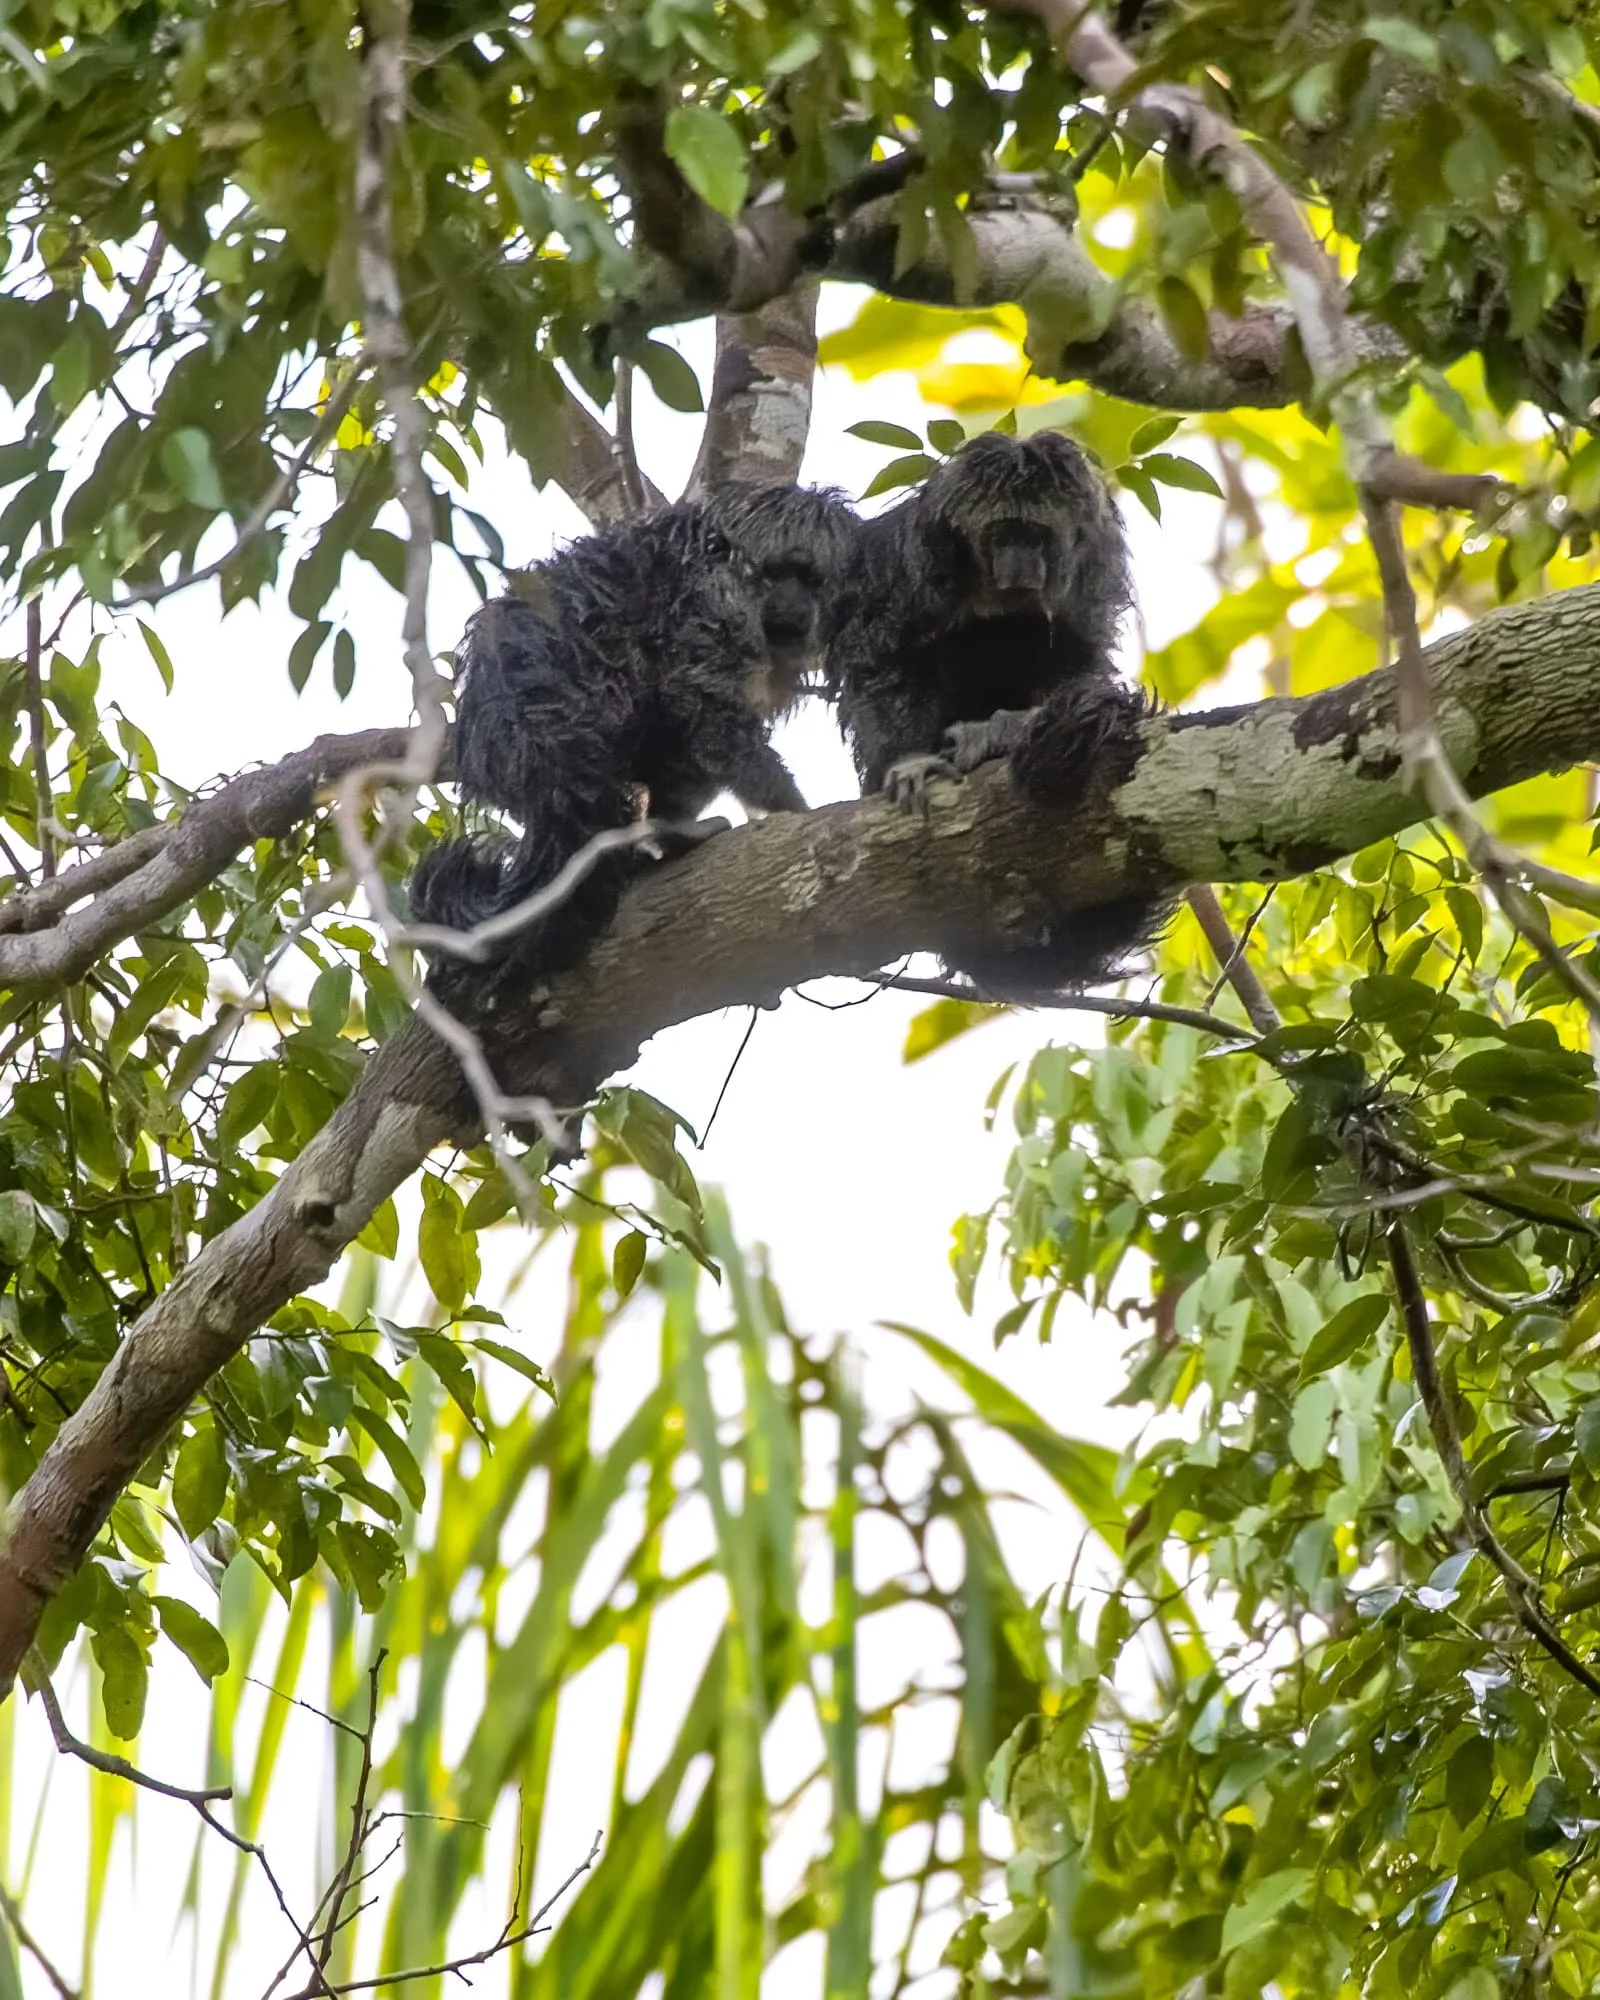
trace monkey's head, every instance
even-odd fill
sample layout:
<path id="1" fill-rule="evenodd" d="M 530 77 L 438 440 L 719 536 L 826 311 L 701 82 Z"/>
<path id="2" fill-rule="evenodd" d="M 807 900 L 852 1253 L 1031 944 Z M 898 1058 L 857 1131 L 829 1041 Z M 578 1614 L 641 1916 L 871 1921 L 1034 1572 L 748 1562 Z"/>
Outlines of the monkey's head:
<path id="1" fill-rule="evenodd" d="M 1058 433 L 1046 431 L 1021 439 L 994 432 L 978 435 L 930 475 L 916 502 L 933 558 L 959 587 L 972 616 L 989 617 L 1028 614 L 1069 618 L 1106 637 L 1132 599 L 1127 554 L 1120 517 L 1097 466 L 1075 443 Z"/>
<path id="2" fill-rule="evenodd" d="M 742 558 L 757 596 L 760 622 L 771 675 L 774 706 L 785 706 L 797 696 L 808 674 L 819 664 L 830 630 L 840 582 L 858 520 L 841 495 L 831 490 L 778 485 L 737 484 L 722 488 L 705 500 L 706 512 Z"/>

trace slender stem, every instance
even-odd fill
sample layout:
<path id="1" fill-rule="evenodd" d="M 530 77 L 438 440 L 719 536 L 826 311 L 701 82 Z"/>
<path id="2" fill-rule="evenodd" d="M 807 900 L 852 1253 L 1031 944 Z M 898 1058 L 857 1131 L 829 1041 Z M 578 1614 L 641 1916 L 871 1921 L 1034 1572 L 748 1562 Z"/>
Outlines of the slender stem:
<path id="1" fill-rule="evenodd" d="M 42 688 L 42 605 L 37 595 L 27 601 L 25 667 L 35 799 L 36 843 L 39 849 L 41 874 L 46 881 L 56 874 L 56 853 L 53 826 L 53 806 L 48 763 L 48 740 Z"/>

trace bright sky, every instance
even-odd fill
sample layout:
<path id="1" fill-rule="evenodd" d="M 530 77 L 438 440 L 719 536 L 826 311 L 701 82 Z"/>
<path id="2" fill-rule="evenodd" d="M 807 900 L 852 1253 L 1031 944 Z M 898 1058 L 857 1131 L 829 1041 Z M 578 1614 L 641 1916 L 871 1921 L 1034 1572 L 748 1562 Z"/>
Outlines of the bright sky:
<path id="1" fill-rule="evenodd" d="M 999 1188 L 1009 1127 L 984 1135 L 982 1105 L 999 1072 L 1054 1036 L 1096 1039 L 1094 1017 L 1006 1016 L 909 1070 L 899 1060 L 906 1025 L 922 1002 L 886 993 L 866 1005 L 829 1013 L 792 995 L 758 1022 L 695 1173 L 726 1191 L 741 1238 L 768 1246 L 792 1325 L 816 1332 L 848 1331 L 863 1353 L 868 1407 L 891 1412 L 937 1386 L 875 1322 L 908 1320 L 965 1349 L 1067 1432 L 1121 1444 L 1130 1414 L 1105 1407 L 1119 1380 L 1116 1327 L 1060 1317 L 1051 1349 L 1024 1335 L 994 1352 L 988 1330 L 1010 1299 L 991 1283 L 970 1322 L 959 1310 L 947 1261 L 950 1224 L 964 1210 L 987 1206 Z M 281 603 L 238 611 L 222 627 L 214 583 L 165 603 L 156 618 L 178 671 L 168 700 L 132 623 L 104 655 L 121 701 L 155 739 L 172 776 L 193 782 L 298 748 L 320 732 L 405 721 L 410 701 L 398 641 L 400 601 L 360 565 L 346 566 L 345 611 L 361 637 L 355 689 L 341 705 L 324 657 L 303 696 L 293 694 L 284 666 L 296 626 Z M 210 1988 L 208 1943 L 181 1913 L 195 1830 L 188 1808 L 140 1794 L 133 1840 L 119 1830 L 101 1927 L 95 1990 L 120 2000 L 162 2000 Z M 49 1773 L 50 1799 L 27 1887 L 26 1917 L 67 1977 L 79 1977 L 87 1826 L 83 1773 L 58 1764 L 36 1705 L 16 1702 L 16 1820 L 6 1880 L 19 1888 L 39 1790 Z M 1126 509 L 1147 632 L 1155 645 L 1190 625 L 1211 594 L 1204 563 L 1215 531 L 1210 502 L 1170 491 L 1161 531 L 1133 504 Z M 596 1821 L 584 1798 L 583 1763 L 614 1728 L 616 1681 L 603 1659 L 561 1709 L 553 1786 L 535 1900 L 587 1849 Z M 886 454 L 843 433 L 867 415 L 924 426 L 929 413 L 909 375 L 856 384 L 835 369 L 820 377 L 806 478 L 860 493 Z M 646 1047 L 634 1077 L 703 1127 L 750 1019 L 744 1010 L 676 1027 Z M 325 1725 L 295 1712 L 264 1835 L 297 1908 L 314 1903 L 308 1803 L 325 1783 Z M 177 1782 L 199 1782 L 202 1705 L 188 1663 L 161 1648 L 138 1763 Z M 471 504 L 500 527 L 510 561 L 531 561 L 583 527 L 562 495 L 536 495 L 519 469 L 501 460 L 474 490 Z M 780 731 L 779 746 L 812 804 L 855 795 L 854 777 L 829 713 L 815 704 Z M 1022 1579 L 1036 1592 L 1062 1580 L 1079 1534 L 1059 1504 L 1008 1509 L 1006 1535 Z M 698 422 L 663 410 L 640 382 L 636 419 L 643 467 L 669 494 L 681 488 L 696 445 Z M 645 1706 L 667 1731 L 722 1615 L 714 1594 L 686 1604 L 678 1673 L 652 1671 Z M 253 2000 L 285 1953 L 285 1929 L 253 1876 L 238 1975 L 218 2000 Z M 429 637 L 436 652 L 450 648 L 475 597 L 448 552 L 437 564 Z M 486 1896 L 467 1899 L 458 1933 L 464 1948 L 495 1934 L 503 1915 L 507 1822 L 491 1845 Z M 507 1316 L 532 1353 L 548 1351 L 556 1318 L 555 1269 L 517 1294 Z M 802 1943 L 771 1969 L 764 2000 L 809 2000 L 820 1991 L 820 1955 Z M 205 1848 L 202 1903 L 215 1923 L 234 1858 L 214 1837 Z M 915 1652 L 885 1636 L 883 1655 L 862 1665 L 880 1687 L 916 1668 Z M 607 1385 L 609 1434 L 651 1384 L 624 1371 Z M 480 1296 L 495 1304 L 495 1276 L 516 1260 L 518 1233 L 501 1231 Z M 1048 1495 L 1016 1458 L 996 1456 L 986 1468 L 1024 1493 Z M 824 326 L 850 319 L 864 293 L 836 287 L 823 295 Z M 804 1719 L 778 1729 L 768 1751 L 779 1764 L 803 1752 Z M 680 345 L 709 382 L 710 328 L 685 328 Z M 816 1827 L 799 1826 L 774 1866 L 797 1874 Z M 86 1676 L 63 1688 L 80 1731 L 86 1728 Z M 478 1975 L 475 1993 L 500 1995 L 505 1975 L 491 1966 Z M 948 1975 L 918 1985 L 925 2000 L 952 1990 Z M 36 1969 L 24 1966 L 27 1995 L 51 1992 Z M 818 992 L 835 1000 L 861 991 L 841 983 Z M 926 1756 L 943 1756 L 936 1727 Z"/>

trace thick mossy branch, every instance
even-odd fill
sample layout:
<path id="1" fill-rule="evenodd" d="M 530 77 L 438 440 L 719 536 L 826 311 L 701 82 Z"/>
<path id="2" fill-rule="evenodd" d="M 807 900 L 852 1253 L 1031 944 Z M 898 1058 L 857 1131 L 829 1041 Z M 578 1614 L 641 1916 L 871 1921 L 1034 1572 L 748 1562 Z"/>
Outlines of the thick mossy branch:
<path id="1" fill-rule="evenodd" d="M 795 982 L 831 973 L 868 973 L 914 949 L 938 950 L 956 961 L 1125 890 L 1175 890 L 1187 881 L 1270 880 L 1306 872 L 1427 816 L 1401 779 L 1394 676 L 1383 671 L 1315 696 L 1150 721 L 1145 754 L 1128 782 L 1071 812 L 1043 813 L 1018 798 L 998 766 L 961 785 L 936 786 L 926 821 L 877 799 L 782 817 L 725 836 L 641 880 L 584 961 L 516 1018 L 484 1024 L 504 1087 L 576 1106 L 659 1030 L 717 1007 L 763 1000 Z M 378 1051 L 346 1103 L 255 1210 L 206 1245 L 137 1323 L 83 1405 L 64 1425 L 12 1507 L 0 1567 L 0 1680 L 10 1685 L 50 1599 L 82 1561 L 119 1493 L 213 1372 L 282 1304 L 321 1278 L 379 1205 L 439 1142 L 474 1138 L 471 1099 L 445 1049 L 414 1021 Z M 1600 584 L 1500 612 L 1428 649 L 1426 659 L 1441 733 L 1453 765 L 1475 795 L 1600 755 Z"/>

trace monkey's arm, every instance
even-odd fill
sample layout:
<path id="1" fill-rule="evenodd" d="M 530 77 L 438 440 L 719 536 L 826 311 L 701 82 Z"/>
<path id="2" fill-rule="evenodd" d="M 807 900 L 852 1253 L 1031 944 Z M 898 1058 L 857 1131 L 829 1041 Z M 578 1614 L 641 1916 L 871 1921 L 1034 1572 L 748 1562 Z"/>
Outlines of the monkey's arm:
<path id="1" fill-rule="evenodd" d="M 930 775 L 956 775 L 941 753 L 943 713 L 938 686 L 921 682 L 905 669 L 896 674 L 891 668 L 867 680 L 846 683 L 840 702 L 840 719 L 847 736 L 864 794 L 885 790 L 901 802 L 910 803 L 920 796 Z"/>

